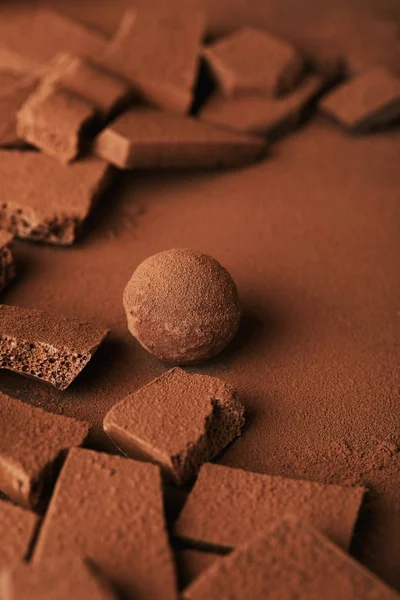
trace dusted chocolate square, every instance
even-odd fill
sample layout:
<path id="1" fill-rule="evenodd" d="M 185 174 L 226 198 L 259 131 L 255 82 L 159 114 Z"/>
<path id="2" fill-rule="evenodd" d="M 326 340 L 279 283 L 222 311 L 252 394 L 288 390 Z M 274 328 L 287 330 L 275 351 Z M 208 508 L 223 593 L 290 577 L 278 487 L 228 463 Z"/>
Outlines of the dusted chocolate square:
<path id="1" fill-rule="evenodd" d="M 27 556 L 38 522 L 38 516 L 31 512 L 15 505 L 7 501 L 0 499 L 0 572 L 10 566 L 22 560 Z M 0 592 L 2 591 L 0 585 Z"/>

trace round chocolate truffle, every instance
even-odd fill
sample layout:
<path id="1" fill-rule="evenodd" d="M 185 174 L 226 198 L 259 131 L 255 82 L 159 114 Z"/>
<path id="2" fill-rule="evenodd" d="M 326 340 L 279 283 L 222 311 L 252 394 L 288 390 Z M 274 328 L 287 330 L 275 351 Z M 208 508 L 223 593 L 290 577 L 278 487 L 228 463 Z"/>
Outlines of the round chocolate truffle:
<path id="1" fill-rule="evenodd" d="M 227 270 L 211 257 L 189 249 L 173 249 L 156 254 L 148 258 L 139 265 L 125 288 L 123 300 L 130 331 L 143 347 L 163 361 L 177 365 L 193 363 L 209 359 L 219 353 L 231 340 L 237 331 L 240 319 L 240 304 L 236 285 Z"/>

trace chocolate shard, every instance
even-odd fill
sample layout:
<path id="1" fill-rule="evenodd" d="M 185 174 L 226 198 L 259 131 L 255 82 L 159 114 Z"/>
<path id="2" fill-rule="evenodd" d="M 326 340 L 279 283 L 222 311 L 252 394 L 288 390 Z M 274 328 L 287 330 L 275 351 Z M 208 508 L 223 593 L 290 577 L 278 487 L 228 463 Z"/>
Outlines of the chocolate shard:
<path id="1" fill-rule="evenodd" d="M 93 122 L 95 115 L 95 109 L 79 96 L 61 86 L 44 81 L 30 96 L 17 113 L 17 133 L 19 137 L 41 150 L 46 154 L 55 158 L 64 163 L 70 162 L 80 154 L 86 133 Z"/>
<path id="2" fill-rule="evenodd" d="M 230 599 L 243 600 L 250 598 L 257 600 L 283 600 L 293 598 L 300 600 L 308 600 L 312 598 L 324 598 L 324 600 L 353 600 L 357 598 L 365 600 L 399 600 L 400 596 L 359 563 L 310 526 L 301 522 L 294 518 L 289 518 L 272 525 L 267 531 L 241 546 L 226 557 L 219 559 L 192 584 L 183 594 L 184 600 L 226 600 Z"/>
<path id="3" fill-rule="evenodd" d="M 86 561 L 78 556 L 50 556 L 38 565 L 22 563 L 0 573 L 0 593 L 2 600 L 116 600 L 116 596 L 108 583 L 100 574 L 99 577 Z"/>
<path id="4" fill-rule="evenodd" d="M 310 75 L 303 80 L 296 89 L 283 97 L 274 98 L 259 94 L 246 95 L 233 98 L 226 98 L 220 94 L 214 95 L 205 105 L 200 114 L 201 120 L 236 131 L 250 134 L 276 136 L 296 128 L 300 122 L 308 105 L 324 87 L 324 79 L 316 75 Z"/>
<path id="5" fill-rule="evenodd" d="M 344 487 L 262 474 L 206 463 L 201 469 L 196 483 L 175 526 L 176 536 L 200 547 L 222 550 L 229 550 L 251 538 L 257 530 L 268 525 L 273 520 L 292 513 L 314 526 L 343 548 L 348 548 L 365 490 L 363 487 Z"/>
<path id="6" fill-rule="evenodd" d="M 0 71 L 0 147 L 10 147 L 22 145 L 23 142 L 17 133 L 17 113 L 21 107 L 34 90 L 37 84 L 37 78 L 30 75 L 23 75 L 12 72 Z"/>
<path id="7" fill-rule="evenodd" d="M 36 507 L 41 498 L 41 494 L 49 477 L 50 483 L 54 464 L 62 452 L 71 447 L 81 445 L 87 436 L 89 429 L 88 424 L 71 418 L 53 414 L 31 406 L 7 395 L 0 393 L 0 490 L 16 502 L 27 507 Z"/>
<path id="8" fill-rule="evenodd" d="M 394 75 L 387 69 L 383 67 L 377 67 L 365 71 L 337 88 L 323 98 L 320 104 L 322 111 L 337 121 L 347 129 L 359 133 L 363 133 L 391 123 L 400 117 L 400 79 Z"/>
<path id="9" fill-rule="evenodd" d="M 214 562 L 220 558 L 220 554 L 198 550 L 190 548 L 180 548 L 175 550 L 175 559 L 179 576 L 180 585 L 181 589 L 184 589 L 194 582 L 200 575 L 202 573 L 210 567 Z"/>
<path id="10" fill-rule="evenodd" d="M 203 48 L 203 54 L 223 94 L 228 97 L 244 94 L 255 93 L 262 93 L 274 96 L 279 96 L 291 90 L 300 80 L 303 74 L 304 66 L 304 60 L 290 44 L 254 27 L 243 27 L 233 33 Z"/>
<path id="11" fill-rule="evenodd" d="M 24 559 L 29 551 L 30 545 L 38 523 L 38 516 L 31 512 L 15 505 L 7 501 L 0 499 L 0 572 L 11 565 Z M 0 592 L 2 591 L 0 586 Z"/>
<path id="12" fill-rule="evenodd" d="M 59 245 L 70 245 L 75 241 L 92 207 L 109 181 L 110 172 L 107 163 L 92 157 L 77 162 L 67 167 L 41 153 L 0 150 L 0 227 L 14 233 L 17 237 Z"/>
<path id="13" fill-rule="evenodd" d="M 4 290 L 4 289 L 15 276 L 16 271 L 15 266 L 14 258 L 11 249 L 11 243 L 13 239 L 13 235 L 6 231 L 0 229 L 0 292 Z"/>
<path id="14" fill-rule="evenodd" d="M 168 477 L 180 485 L 190 480 L 198 471 L 204 462 L 212 459 L 230 442 L 240 434 L 244 421 L 244 408 L 238 398 L 237 392 L 230 386 L 215 377 L 187 373 L 179 368 L 174 368 L 115 405 L 104 418 L 104 429 L 120 449 L 129 456 L 152 461 L 159 464 Z"/>
<path id="15" fill-rule="evenodd" d="M 127 169 L 140 168 L 210 168 L 239 166 L 247 164 L 261 157 L 265 150 L 265 143 L 256 137 L 241 135 L 218 128 L 193 118 L 171 114 L 144 107 L 128 111 L 108 126 L 95 140 L 95 150 L 97 155 L 118 167 Z"/>
<path id="16" fill-rule="evenodd" d="M 63 553 L 68 554 L 78 553 L 85 556 L 99 568 L 124 598 L 139 600 L 176 600 L 177 596 L 172 554 L 168 542 L 163 513 L 161 480 L 158 467 L 153 465 L 88 450 L 72 449 L 60 475 L 35 548 L 33 563 L 40 564 L 46 557 Z"/>
<path id="17" fill-rule="evenodd" d="M 115 38 L 108 47 L 102 61 L 105 66 L 126 78 L 140 95 L 157 106 L 184 113 L 189 110 L 192 100 L 192 95 L 199 63 L 200 45 L 205 32 L 205 19 L 201 11 L 180 3 L 180 5 L 156 3 L 156 7 L 143 4 L 135 10 L 128 10 L 125 14 Z"/>
<path id="18" fill-rule="evenodd" d="M 107 335 L 109 331 L 98 325 L 81 320 L 65 317 L 31 309 L 5 305 L 0 305 L 0 367 L 9 370 L 50 383 L 58 389 L 65 390 L 82 371 Z"/>

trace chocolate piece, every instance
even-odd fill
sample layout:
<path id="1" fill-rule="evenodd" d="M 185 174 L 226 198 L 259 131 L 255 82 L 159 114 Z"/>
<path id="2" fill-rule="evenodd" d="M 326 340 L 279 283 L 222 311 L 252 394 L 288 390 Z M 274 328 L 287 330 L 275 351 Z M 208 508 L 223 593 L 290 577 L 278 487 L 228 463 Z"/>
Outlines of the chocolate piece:
<path id="1" fill-rule="evenodd" d="M 183 484 L 196 475 L 201 465 L 215 456 L 230 442 L 240 434 L 244 421 L 244 406 L 240 403 L 236 390 L 215 377 L 186 373 L 177 367 L 156 379 L 115 405 L 106 416 L 104 422 L 105 431 L 122 451 L 134 458 L 143 458 L 158 463 L 165 472 L 178 484 Z"/>
<path id="2" fill-rule="evenodd" d="M 11 247 L 11 243 L 13 239 L 13 235 L 3 230 L 0 230 L 0 293 L 15 276 L 15 267 L 14 258 L 12 254 Z"/>
<path id="3" fill-rule="evenodd" d="M 0 571 L 17 562 L 25 558 L 28 552 L 38 521 L 38 517 L 33 513 L 20 507 L 14 505 L 7 501 L 0 499 Z"/>
<path id="4" fill-rule="evenodd" d="M 135 10 L 128 10 L 125 14 L 115 38 L 107 49 L 103 62 L 109 68 L 125 77 L 143 97 L 158 106 L 184 113 L 188 111 L 192 101 L 192 90 L 194 86 L 198 65 L 201 41 L 205 31 L 205 20 L 203 14 L 192 7 L 182 5 L 178 6 L 168 3 L 163 6 L 159 3 L 156 7 L 143 4 Z"/>
<path id="5" fill-rule="evenodd" d="M 65 317 L 31 309 L 5 305 L 0 305 L 0 367 L 10 370 L 48 382 L 60 390 L 65 390 L 86 366 L 109 332 L 104 328 L 86 321 Z"/>
<path id="6" fill-rule="evenodd" d="M 204 464 L 194 488 L 175 526 L 175 535 L 201 547 L 228 550 L 249 539 L 261 528 L 265 528 L 272 520 L 292 513 L 314 526 L 343 548 L 348 548 L 365 490 L 361 487 L 349 488 L 262 474 L 211 464 Z"/>
<path id="7" fill-rule="evenodd" d="M 49 555 L 78 553 L 85 556 L 103 571 L 105 575 L 126 598 L 163 600 L 176 599 L 175 579 L 171 552 L 168 543 L 163 514 L 161 483 L 158 466 L 87 450 L 72 449 L 59 478 L 36 545 L 33 560 L 37 565 Z"/>
<path id="8" fill-rule="evenodd" d="M 63 451 L 73 446 L 79 446 L 84 442 L 89 430 L 87 423 L 70 418 L 53 414 L 31 406 L 7 395 L 0 393 L 0 490 L 16 502 L 28 507 L 36 507 L 40 498 L 42 490 L 46 482 L 46 478 L 51 472 L 54 463 Z"/>
<path id="9" fill-rule="evenodd" d="M 294 128 L 298 125 L 308 104 L 321 90 L 324 84 L 324 80 L 318 76 L 310 75 L 291 93 L 281 98 L 275 98 L 259 95 L 247 95 L 234 98 L 226 98 L 218 93 L 209 100 L 201 111 L 200 118 L 205 121 L 234 130 L 252 134 L 262 134 L 277 135 Z"/>
<path id="10" fill-rule="evenodd" d="M 62 87 L 43 82 L 31 95 L 19 111 L 17 117 L 17 133 L 21 138 L 40 149 L 46 154 L 56 158 L 64 163 L 70 162 L 77 157 L 81 150 L 85 131 L 92 122 L 95 114 L 94 108 L 81 97 Z"/>
<path id="11" fill-rule="evenodd" d="M 142 346 L 160 359 L 173 364 L 187 364 L 206 360 L 218 354 L 234 337 L 239 325 L 241 310 L 237 288 L 230 274 L 218 261 L 202 253 L 187 249 L 171 249 L 149 257 L 138 266 L 124 290 L 123 301 L 128 321 L 129 330 Z"/>
<path id="12" fill-rule="evenodd" d="M 277 96 L 285 93 L 292 89 L 301 79 L 304 67 L 304 62 L 302 58 L 290 44 L 263 31 L 250 27 L 242 27 L 242 28 L 208 46 L 203 49 L 203 54 L 214 75 L 223 94 L 228 97 L 252 93 L 263 93 L 273 96 Z"/>
<path id="13" fill-rule="evenodd" d="M 334 90 L 321 101 L 320 105 L 322 110 L 341 124 L 347 129 L 362 133 L 390 123 L 400 116 L 400 79 L 391 74 L 388 70 L 382 67 L 378 67 L 364 72 Z"/>
<path id="14" fill-rule="evenodd" d="M 222 130 L 193 118 L 170 114 L 155 109 L 138 107 L 125 113 L 108 126 L 95 140 L 95 150 L 97 155 L 118 167 L 127 169 L 138 168 L 208 168 L 240 166 L 251 162 L 259 158 L 265 150 L 265 146 L 260 139 Z"/>
<path id="15" fill-rule="evenodd" d="M 217 561 L 205 572 L 185 591 L 183 596 L 185 600 L 244 600 L 248 598 L 263 600 L 281 600 L 288 599 L 305 600 L 321 598 L 328 600 L 352 600 L 356 599 L 371 600 L 399 600 L 400 596 L 365 568 L 310 526 L 302 523 L 296 519 L 291 518 L 274 524 L 264 533 L 241 546 L 228 556 Z"/>
<path id="16" fill-rule="evenodd" d="M 0 72 L 0 147 L 14 146 L 18 145 L 22 142 L 17 133 L 17 114 L 19 110 L 36 87 L 37 82 L 36 78 L 29 75 L 23 76 L 10 72 Z"/>
<path id="17" fill-rule="evenodd" d="M 199 576 L 202 573 L 211 566 L 214 562 L 220 558 L 219 554 L 186 548 L 175 549 L 175 556 L 181 589 L 185 588 L 196 580 Z"/>
<path id="18" fill-rule="evenodd" d="M 55 244 L 68 245 L 74 242 L 92 207 L 108 181 L 109 170 L 107 164 L 99 159 L 90 157 L 66 167 L 41 153 L 34 152 L 0 151 L 0 227 L 9 230 L 18 237 Z"/>
<path id="19" fill-rule="evenodd" d="M 97 575 L 87 562 L 77 556 L 50 556 L 38 565 L 22 563 L 0 574 L 0 597 L 5 600 L 117 600 L 108 583 Z"/>
<path id="20" fill-rule="evenodd" d="M 64 53 L 57 56 L 53 62 L 50 71 L 46 77 L 46 83 L 52 82 L 53 84 L 57 83 L 85 99 L 87 103 L 94 107 L 96 111 L 102 118 L 106 118 L 125 102 L 130 94 L 128 86 L 119 77 L 107 72 L 101 67 L 97 65 L 92 61 L 83 59 L 75 55 Z"/>
<path id="21" fill-rule="evenodd" d="M 46 70 L 46 66 L 42 65 L 39 61 L 33 59 L 29 56 L 20 53 L 9 47 L 1 45 L 0 48 L 0 73 L 4 74 L 6 73 L 15 76 L 29 76 L 32 78 L 40 77 Z"/>

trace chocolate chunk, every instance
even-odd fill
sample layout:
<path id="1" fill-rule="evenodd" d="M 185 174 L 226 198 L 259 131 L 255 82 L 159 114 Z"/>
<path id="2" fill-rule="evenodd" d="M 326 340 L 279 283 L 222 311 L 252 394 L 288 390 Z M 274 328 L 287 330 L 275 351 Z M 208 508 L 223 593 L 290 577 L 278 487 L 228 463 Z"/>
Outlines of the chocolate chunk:
<path id="1" fill-rule="evenodd" d="M 103 62 L 109 68 L 125 77 L 144 98 L 158 106 L 184 113 L 188 111 L 192 101 L 192 94 L 199 62 L 200 45 L 205 29 L 205 20 L 203 14 L 197 10 L 183 5 L 175 6 L 171 3 L 148 6 L 144 3 L 135 10 L 128 10 L 125 14 L 115 38 L 107 49 Z"/>
<path id="2" fill-rule="evenodd" d="M 7 395 L 0 393 L 0 490 L 16 502 L 28 507 L 36 507 L 39 500 L 48 475 L 52 475 L 51 471 L 54 463 L 63 451 L 73 446 L 78 446 L 84 442 L 89 430 L 87 423 L 70 418 L 53 414 L 31 406 Z"/>
<path id="3" fill-rule="evenodd" d="M 13 239 L 13 235 L 6 231 L 0 229 L 0 293 L 15 276 L 15 264 L 11 249 L 11 243 Z"/>
<path id="4" fill-rule="evenodd" d="M 294 128 L 298 125 L 308 104 L 321 90 L 324 85 L 324 80 L 318 76 L 310 75 L 292 92 L 282 98 L 273 98 L 258 94 L 246 95 L 234 98 L 226 98 L 220 94 L 216 94 L 209 100 L 201 111 L 200 118 L 215 125 L 250 134 L 262 134 L 277 135 Z"/>
<path id="5" fill-rule="evenodd" d="M 63 553 L 68 554 L 78 553 L 85 556 L 104 572 L 106 576 L 126 598 L 163 600 L 176 599 L 176 589 L 172 555 L 168 543 L 163 514 L 161 482 L 158 466 L 82 449 L 72 449 L 60 475 L 36 545 L 33 560 L 34 564 L 40 564 L 46 557 Z"/>
<path id="6" fill-rule="evenodd" d="M 175 556 L 181 589 L 184 589 L 198 578 L 200 574 L 210 567 L 214 562 L 220 558 L 219 554 L 186 548 L 175 549 Z"/>
<path id="7" fill-rule="evenodd" d="M 219 129 L 193 118 L 171 114 L 146 107 L 139 107 L 125 113 L 108 126 L 96 139 L 95 150 L 98 156 L 121 168 L 208 168 L 240 166 L 251 162 L 261 157 L 265 150 L 265 144 L 255 137 L 240 135 Z"/>
<path id="8" fill-rule="evenodd" d="M 0 597 L 4 600 L 116 600 L 116 597 L 107 582 L 97 575 L 87 562 L 77 556 L 51 556 L 37 565 L 22 563 L 0 573 Z"/>
<path id="9" fill-rule="evenodd" d="M 215 456 L 230 442 L 240 434 L 244 421 L 243 417 L 244 409 L 234 389 L 215 377 L 186 373 L 178 367 L 169 371 L 114 406 L 105 417 L 104 429 L 122 451 L 134 458 L 143 458 L 158 463 L 165 472 L 178 484 L 186 483 L 197 473 L 203 462 L 210 460 Z"/>
<path id="10" fill-rule="evenodd" d="M 29 549 L 38 521 L 38 517 L 33 513 L 20 507 L 14 505 L 7 501 L 0 499 L 0 571 L 25 558 L 28 553 Z M 2 590 L 0 585 L 0 596 Z"/>
<path id="11" fill-rule="evenodd" d="M 0 305 L 0 368 L 6 369 L 50 383 L 60 390 L 65 390 L 85 367 L 109 332 L 102 327 L 88 322 L 35 310 L 5 305 Z"/>
<path id="12" fill-rule="evenodd" d="M 175 531 L 177 536 L 201 547 L 228 550 L 252 537 L 260 528 L 265 527 L 273 520 L 292 513 L 314 526 L 344 548 L 349 546 L 365 489 L 361 487 L 349 488 L 262 474 L 211 464 L 204 464 L 194 488 L 176 524 Z"/>
<path id="13" fill-rule="evenodd" d="M 148 258 L 139 265 L 125 288 L 123 299 L 130 332 L 137 338 L 141 345 L 160 359 L 173 364 L 187 364 L 209 359 L 217 354 L 232 340 L 239 326 L 241 307 L 236 285 L 227 270 L 217 261 L 211 257 L 189 249 L 172 249 L 157 254 Z"/>
<path id="14" fill-rule="evenodd" d="M 85 132 L 93 121 L 95 113 L 94 108 L 81 97 L 62 87 L 43 82 L 29 97 L 17 114 L 17 133 L 22 139 L 43 151 L 47 155 L 54 157 L 64 163 L 70 162 L 77 157 L 81 150 Z"/>
<path id="15" fill-rule="evenodd" d="M 34 90 L 37 84 L 36 78 L 29 75 L 25 76 L 10 72 L 0 72 L 0 147 L 4 147 L 20 145 L 22 141 L 17 133 L 17 113 L 21 107 Z"/>
<path id="16" fill-rule="evenodd" d="M 118 77 L 106 71 L 92 61 L 67 53 L 57 55 L 52 64 L 49 72 L 46 76 L 46 83 L 53 82 L 73 92 L 86 100 L 86 102 L 95 108 L 97 112 L 102 118 L 106 118 L 125 102 L 129 96 L 130 92 L 127 84 Z"/>
<path id="17" fill-rule="evenodd" d="M 41 153 L 34 152 L 0 151 L 0 227 L 10 231 L 18 237 L 55 244 L 68 245 L 74 242 L 93 205 L 109 180 L 109 170 L 106 162 L 91 157 L 66 167 Z"/>
<path id="18" fill-rule="evenodd" d="M 263 31 L 250 27 L 242 27 L 242 28 L 204 48 L 203 53 L 224 95 L 228 97 L 244 94 L 255 93 L 261 93 L 276 96 L 286 93 L 294 87 L 301 79 L 304 67 L 304 62 L 302 58 L 290 44 Z"/>
<path id="19" fill-rule="evenodd" d="M 399 600 L 400 596 L 377 577 L 310 526 L 293 519 L 287 519 L 272 526 L 266 532 L 243 545 L 226 557 L 217 561 L 206 571 L 185 591 L 183 596 L 185 600 L 245 600 L 249 598 L 256 600 L 283 600 L 295 598 L 299 600 L 321 599 L 328 600 L 352 600 L 356 599 L 371 600 Z"/>
<path id="20" fill-rule="evenodd" d="M 320 105 L 322 110 L 337 121 L 347 129 L 362 133 L 390 123 L 400 117 L 400 79 L 391 74 L 388 70 L 382 67 L 377 67 L 364 72 L 334 90 L 321 101 Z"/>

